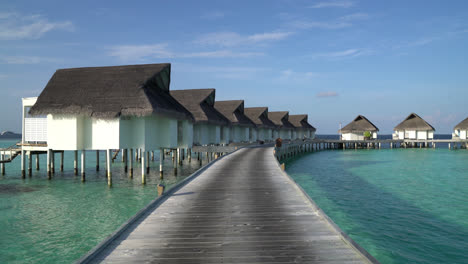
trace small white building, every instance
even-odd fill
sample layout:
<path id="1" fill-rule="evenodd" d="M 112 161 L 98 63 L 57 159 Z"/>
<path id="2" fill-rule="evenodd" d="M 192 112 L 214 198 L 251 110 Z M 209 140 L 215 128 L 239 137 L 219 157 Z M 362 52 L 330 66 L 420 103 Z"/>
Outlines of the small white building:
<path id="1" fill-rule="evenodd" d="M 232 142 L 236 143 L 241 142 L 255 142 L 253 136 L 250 131 L 255 128 L 255 124 L 244 114 L 244 100 L 229 100 L 227 101 L 215 101 L 214 107 L 227 119 L 229 120 L 231 125 L 229 138 L 231 143 Z"/>
<path id="2" fill-rule="evenodd" d="M 380 130 L 364 116 L 358 115 L 355 119 L 340 130 L 339 132 L 341 135 L 341 140 L 358 140 L 373 139 L 377 139 L 377 132 Z M 367 131 L 370 135 L 370 138 L 365 138 L 365 134 Z"/>
<path id="3" fill-rule="evenodd" d="M 278 127 L 275 133 L 278 137 L 286 140 L 290 140 L 293 139 L 293 136 L 295 128 L 288 120 L 289 118 L 289 112 L 287 111 L 278 111 L 274 112 L 269 112 L 268 114 L 271 121 Z"/>
<path id="4" fill-rule="evenodd" d="M 273 132 L 276 128 L 276 125 L 269 119 L 268 114 L 268 107 L 251 107 L 246 109 L 245 107 L 244 112 L 247 117 L 255 123 L 258 137 L 258 140 L 265 141 L 271 141 L 279 136 L 274 137 Z"/>
<path id="5" fill-rule="evenodd" d="M 403 139 L 424 140 L 433 139 L 435 130 L 433 126 L 432 126 L 415 113 L 412 113 L 403 121 L 394 128 L 393 139 Z"/>
<path id="6" fill-rule="evenodd" d="M 457 139 L 464 140 L 468 139 L 468 135 L 467 137 L 468 131 L 468 118 L 465 119 L 455 126 L 454 131 L 454 133 L 452 133 L 452 139 Z"/>
<path id="7" fill-rule="evenodd" d="M 313 126 L 308 123 L 308 115 L 306 114 L 303 114 L 299 115 L 289 115 L 289 122 L 295 127 L 295 131 L 293 139 L 314 139 L 316 130 Z"/>
<path id="8" fill-rule="evenodd" d="M 228 132 L 231 126 L 230 121 L 214 108 L 215 100 L 215 89 L 190 89 L 186 90 L 171 90 L 170 94 L 191 113 L 194 118 L 193 131 L 193 144 L 202 146 L 207 145 L 216 145 L 229 142 L 229 134 Z"/>

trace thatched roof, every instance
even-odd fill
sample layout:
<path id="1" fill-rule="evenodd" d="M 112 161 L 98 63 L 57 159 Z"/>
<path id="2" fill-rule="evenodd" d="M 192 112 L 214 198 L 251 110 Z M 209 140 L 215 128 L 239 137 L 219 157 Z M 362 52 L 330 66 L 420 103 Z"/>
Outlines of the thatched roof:
<path id="1" fill-rule="evenodd" d="M 435 131 L 434 127 L 433 127 L 419 116 L 415 113 L 411 113 L 404 121 L 397 125 L 394 129 L 395 131 L 402 130 L 431 130 Z"/>
<path id="2" fill-rule="evenodd" d="M 268 114 L 271 121 L 280 128 L 292 129 L 296 128 L 288 121 L 289 116 L 289 112 L 287 111 L 279 111 L 275 112 L 269 112 L 269 114 Z"/>
<path id="3" fill-rule="evenodd" d="M 243 126 L 248 126 L 252 127 L 256 125 L 244 114 L 244 100 L 229 100 L 227 101 L 215 101 L 214 107 L 217 110 L 227 118 L 231 123 L 231 124 Z"/>
<path id="4" fill-rule="evenodd" d="M 169 94 L 171 64 L 163 64 L 132 65 L 122 66 L 96 67 L 61 69 L 57 70 L 39 96 L 36 103 L 30 110 L 30 114 L 35 115 L 55 114 L 76 115 L 83 115 L 101 118 L 112 118 L 122 116 L 145 116 L 157 113 L 171 116 L 180 119 L 192 119 L 192 115 Z"/>
<path id="5" fill-rule="evenodd" d="M 195 120 L 195 123 L 204 123 L 220 125 L 229 125 L 230 121 L 214 108 L 215 96 L 215 89 L 189 89 L 187 90 L 171 90 L 170 94 L 192 114 Z"/>
<path id="6" fill-rule="evenodd" d="M 277 127 L 269 118 L 268 113 L 268 107 L 252 107 L 248 108 L 245 108 L 244 111 L 245 115 L 251 120 L 259 127 L 269 128 L 273 129 Z"/>
<path id="7" fill-rule="evenodd" d="M 299 115 L 289 115 L 289 122 L 296 128 L 300 128 L 316 131 L 316 127 L 315 129 L 313 126 L 308 123 L 308 115 L 306 114 L 303 114 Z"/>
<path id="8" fill-rule="evenodd" d="M 341 133 L 347 133 L 364 132 L 368 131 L 371 132 L 376 132 L 380 130 L 371 122 L 365 117 L 361 115 L 358 115 L 354 120 L 347 125 L 341 129 Z"/>
<path id="9" fill-rule="evenodd" d="M 468 118 L 465 119 L 458 124 L 456 125 L 454 129 L 456 130 L 460 129 L 464 130 L 468 129 Z"/>

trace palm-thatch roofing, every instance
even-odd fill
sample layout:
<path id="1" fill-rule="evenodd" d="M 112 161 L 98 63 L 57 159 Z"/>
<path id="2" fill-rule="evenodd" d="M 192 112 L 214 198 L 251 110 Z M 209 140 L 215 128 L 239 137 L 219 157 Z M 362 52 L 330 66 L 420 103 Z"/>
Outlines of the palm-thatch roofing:
<path id="1" fill-rule="evenodd" d="M 252 127 L 256 125 L 244 114 L 244 100 L 228 100 L 224 101 L 215 101 L 214 108 L 217 110 L 234 125 L 245 126 Z"/>
<path id="2" fill-rule="evenodd" d="M 299 115 L 289 115 L 289 122 L 296 128 L 301 128 L 313 131 L 316 131 L 316 128 L 312 126 L 312 125 L 308 123 L 308 115 L 306 114 L 301 114 Z"/>
<path id="3" fill-rule="evenodd" d="M 376 132 L 380 130 L 371 122 L 364 116 L 360 115 L 358 115 L 355 119 L 340 130 L 339 132 L 344 133 L 360 133 L 368 131 L 371 132 Z"/>
<path id="4" fill-rule="evenodd" d="M 289 116 L 289 112 L 287 111 L 278 111 L 274 112 L 269 112 L 269 117 L 272 122 L 277 126 L 280 128 L 292 129 L 296 128 L 288 121 Z"/>
<path id="5" fill-rule="evenodd" d="M 245 108 L 244 111 L 245 115 L 256 124 L 257 127 L 260 127 L 274 129 L 277 127 L 273 122 L 273 121 L 269 119 L 268 111 L 268 107 L 252 107 L 248 108 Z"/>
<path id="6" fill-rule="evenodd" d="M 395 131 L 408 130 L 431 130 L 435 131 L 434 127 L 432 126 L 415 113 L 411 113 L 408 117 L 394 128 Z"/>
<path id="7" fill-rule="evenodd" d="M 214 108 L 215 98 L 215 89 L 190 89 L 186 90 L 171 90 L 170 94 L 192 114 L 195 120 L 195 124 L 208 123 L 206 124 L 225 125 L 229 125 L 230 121 Z"/>
<path id="8" fill-rule="evenodd" d="M 455 126 L 454 130 L 468 130 L 468 118 L 465 119 Z"/>
<path id="9" fill-rule="evenodd" d="M 193 119 L 191 114 L 169 94 L 171 64 L 165 63 L 163 64 L 129 65 L 123 66 L 95 67 L 60 69 L 56 71 L 38 98 L 35 104 L 30 111 L 31 115 L 61 114 L 68 115 L 82 115 L 100 118 L 113 118 L 121 116 L 145 116 L 158 113 L 180 119 Z"/>

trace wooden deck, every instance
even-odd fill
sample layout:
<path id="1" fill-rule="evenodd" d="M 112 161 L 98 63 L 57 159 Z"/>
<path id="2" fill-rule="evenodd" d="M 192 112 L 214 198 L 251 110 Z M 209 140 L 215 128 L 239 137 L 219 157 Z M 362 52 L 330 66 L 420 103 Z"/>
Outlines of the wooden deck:
<path id="1" fill-rule="evenodd" d="M 93 253 L 82 259 L 82 263 L 224 263 L 378 263 L 346 237 L 341 235 L 339 230 L 329 220 L 287 175 L 280 168 L 274 156 L 272 147 L 258 147 L 241 149 L 218 160 L 197 177 L 170 196 L 160 205 L 151 207 L 118 235 L 108 240 L 103 247 L 95 249 Z"/>

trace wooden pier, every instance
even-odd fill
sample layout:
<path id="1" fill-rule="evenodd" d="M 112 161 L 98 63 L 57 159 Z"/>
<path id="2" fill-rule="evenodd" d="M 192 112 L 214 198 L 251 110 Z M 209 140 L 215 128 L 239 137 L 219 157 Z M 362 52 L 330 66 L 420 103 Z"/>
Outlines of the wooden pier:
<path id="1" fill-rule="evenodd" d="M 273 147 L 242 148 L 209 164 L 183 186 L 175 189 L 174 194 L 160 197 L 110 237 L 81 259 L 77 263 L 263 263 L 378 263 L 374 258 L 343 234 L 339 229 L 281 169 L 273 153 Z"/>

